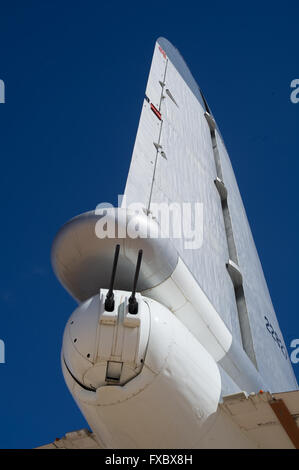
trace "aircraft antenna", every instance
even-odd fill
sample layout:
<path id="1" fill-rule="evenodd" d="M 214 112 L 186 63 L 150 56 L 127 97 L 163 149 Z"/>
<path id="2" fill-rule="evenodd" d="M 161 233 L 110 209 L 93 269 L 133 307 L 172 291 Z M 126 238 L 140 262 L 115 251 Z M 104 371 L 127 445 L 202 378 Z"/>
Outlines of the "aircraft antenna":
<path id="1" fill-rule="evenodd" d="M 120 248 L 120 244 L 116 244 L 113 265 L 111 276 L 109 289 L 106 296 L 105 303 L 105 310 L 109 312 L 113 311 L 115 306 L 113 290 L 114 283 L 117 266 Z"/>
<path id="2" fill-rule="evenodd" d="M 128 309 L 130 314 L 134 314 L 134 315 L 138 313 L 138 302 L 137 302 L 135 294 L 136 294 L 136 289 L 139 276 L 140 268 L 142 259 L 143 251 L 141 248 L 138 253 L 138 255 L 135 273 L 133 287 L 132 293 L 129 299 L 129 307 Z"/>

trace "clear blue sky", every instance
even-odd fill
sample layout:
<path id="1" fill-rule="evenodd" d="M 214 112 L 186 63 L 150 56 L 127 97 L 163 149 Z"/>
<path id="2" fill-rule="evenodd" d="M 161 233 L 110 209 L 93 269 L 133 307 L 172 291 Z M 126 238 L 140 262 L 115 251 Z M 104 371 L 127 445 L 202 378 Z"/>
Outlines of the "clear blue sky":
<path id="1" fill-rule="evenodd" d="M 64 325 L 76 305 L 56 280 L 50 265 L 51 243 L 58 228 L 68 219 L 105 201 L 117 204 L 117 195 L 123 192 L 134 142 L 155 40 L 162 34 L 178 47 L 203 90 L 216 118 L 228 148 L 276 311 L 287 345 L 294 338 L 299 338 L 298 296 L 298 188 L 299 106 L 290 102 L 290 81 L 299 77 L 298 42 L 298 6 L 263 7 L 261 2 L 246 9 L 224 2 L 206 7 L 207 2 L 153 2 L 45 1 L 2 1 L 0 5 L 0 78 L 6 83 L 6 104 L 0 104 L 1 212 L 0 337 L 6 344 L 6 364 L 0 364 L 0 448 L 33 447 L 49 442 L 69 431 L 87 426 L 63 382 L 60 366 L 60 350 Z M 299 363 L 294 369 L 299 379 Z"/>

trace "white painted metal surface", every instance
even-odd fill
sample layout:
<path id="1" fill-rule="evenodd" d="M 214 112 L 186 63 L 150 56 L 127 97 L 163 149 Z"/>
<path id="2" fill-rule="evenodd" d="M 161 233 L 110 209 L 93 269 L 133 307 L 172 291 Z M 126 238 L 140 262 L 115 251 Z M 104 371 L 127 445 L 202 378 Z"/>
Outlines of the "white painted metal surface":
<path id="1" fill-rule="evenodd" d="M 62 354 L 62 366 L 66 382 L 73 396 L 97 437 L 104 447 L 131 448 L 164 448 L 194 447 L 206 430 L 205 424 L 217 409 L 221 391 L 221 382 L 219 370 L 213 358 L 194 337 L 168 309 L 153 300 L 144 298 L 140 303 L 140 325 L 123 327 L 128 319 L 128 313 L 122 314 L 125 294 L 117 292 L 115 310 L 111 316 L 118 323 L 106 325 L 112 329 L 110 333 L 99 334 L 98 330 L 105 324 L 102 293 L 81 305 L 70 319 L 65 332 Z M 111 360 L 126 361 L 127 343 L 123 342 L 117 356 L 111 352 L 115 346 L 115 326 L 119 328 L 128 328 L 132 334 L 136 333 L 140 343 L 133 341 L 135 362 L 129 357 L 128 364 L 135 364 L 125 378 L 121 377 L 119 384 L 111 384 L 104 378 L 107 361 Z M 89 362 L 84 358 L 91 345 L 93 350 Z M 99 383 L 90 379 L 96 369 L 98 371 Z M 93 330 L 93 339 L 86 345 L 85 340 L 90 334 Z M 72 321 L 75 327 L 75 339 L 70 331 Z M 93 324 L 93 318 L 97 318 L 97 326 Z M 74 342 L 77 337 L 76 352 Z M 148 342 L 145 353 L 146 338 Z M 150 334 L 148 322 L 150 320 Z M 108 351 L 105 355 L 103 349 Z"/>
<path id="2" fill-rule="evenodd" d="M 299 391 L 295 391 L 273 394 L 265 393 L 253 394 L 248 396 L 242 392 L 225 397 L 219 406 L 213 422 L 206 435 L 201 437 L 200 448 L 228 448 L 285 449 L 294 449 L 294 446 L 288 435 L 270 407 L 270 402 L 274 400 L 283 400 L 297 425 L 299 418 Z M 102 448 L 99 443 L 95 435 L 85 430 L 68 433 L 64 438 L 55 440 L 53 443 L 40 447 L 45 449 L 68 448 Z"/>
<path id="3" fill-rule="evenodd" d="M 203 225 L 204 238 L 202 247 L 197 250 L 185 249 L 185 239 L 172 239 L 173 244 L 179 255 L 231 333 L 236 352 L 237 342 L 242 348 L 242 343 L 234 287 L 226 267 L 229 257 L 220 198 L 215 182 L 217 176 L 210 134 L 210 128 L 205 116 L 207 110 L 197 85 L 184 61 L 177 50 L 165 38 L 159 38 L 156 44 L 147 89 L 148 98 L 152 100 L 150 93 L 156 98 L 162 88 L 156 77 L 165 74 L 165 90 L 169 89 L 176 103 L 164 91 L 160 109 L 162 116 L 162 123 L 155 117 L 146 101 L 140 121 L 125 191 L 127 203 L 142 200 L 145 206 L 149 203 L 148 192 L 140 188 L 140 181 L 148 188 L 152 183 L 151 203 L 202 202 L 204 210 Z M 258 371 L 263 379 L 265 388 L 275 391 L 283 391 L 297 388 L 297 384 L 289 358 L 282 353 L 281 347 L 286 348 L 271 301 L 238 187 L 226 149 L 216 123 L 216 137 L 228 202 L 236 247 L 243 284 Z M 147 148 L 151 132 L 145 119 L 154 119 L 160 128 L 160 143 L 168 159 L 158 156 L 155 169 L 143 171 L 153 159 L 139 149 Z M 267 328 L 266 316 L 274 329 L 273 335 Z M 158 137 L 156 132 L 152 137 L 152 142 Z M 146 132 L 147 140 L 142 139 Z"/>
<path id="4" fill-rule="evenodd" d="M 169 239 L 159 237 L 161 230 L 155 221 L 149 218 L 143 213 L 136 214 L 127 210 L 118 208 L 109 210 L 107 214 L 103 215 L 98 214 L 94 211 L 82 214 L 72 219 L 61 228 L 55 238 L 52 249 L 52 262 L 55 273 L 62 284 L 74 298 L 80 302 L 88 299 L 98 293 L 100 288 L 108 288 L 109 284 L 114 253 L 116 244 L 120 244 L 120 252 L 115 287 L 120 290 L 131 290 L 137 255 L 139 249 L 143 249 L 143 259 L 138 286 L 140 290 L 152 287 L 167 279 L 174 269 L 178 261 L 178 255 Z M 106 222 L 118 228 L 126 236 L 98 238 L 97 234 L 98 224 L 104 217 Z M 129 224 L 135 224 L 139 226 L 139 237 L 133 239 L 126 235 Z M 145 236 L 148 231 L 158 235 L 151 238 Z M 118 234 L 117 228 L 114 233 Z"/>
<path id="5" fill-rule="evenodd" d="M 112 312 L 105 311 L 104 304 L 107 291 L 103 289 L 100 294 L 84 302 L 77 308 L 71 317 L 65 329 L 63 343 L 63 359 L 69 371 L 78 382 L 89 389 L 94 390 L 108 383 L 123 385 L 141 372 L 149 336 L 149 317 L 148 308 L 145 302 L 140 303 L 138 314 L 132 316 L 128 311 L 128 293 L 118 291 L 115 295 L 116 309 Z"/>

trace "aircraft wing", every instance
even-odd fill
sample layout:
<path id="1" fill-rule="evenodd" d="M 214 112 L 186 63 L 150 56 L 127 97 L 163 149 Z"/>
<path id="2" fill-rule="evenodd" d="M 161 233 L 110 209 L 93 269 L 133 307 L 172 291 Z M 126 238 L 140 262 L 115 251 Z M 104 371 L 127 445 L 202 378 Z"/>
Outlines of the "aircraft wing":
<path id="1" fill-rule="evenodd" d="M 223 402 L 220 407 L 237 425 L 243 433 L 252 441 L 256 444 L 257 448 L 268 449 L 286 449 L 299 448 L 299 390 L 287 392 L 270 394 L 269 392 L 265 393 L 253 394 L 248 396 L 243 393 L 227 396 L 223 398 Z"/>
<path id="2" fill-rule="evenodd" d="M 61 438 L 57 438 L 51 443 L 39 447 L 36 449 L 98 449 L 102 448 L 94 433 L 91 432 L 87 429 L 81 429 L 81 430 L 70 432 Z"/>
<path id="3" fill-rule="evenodd" d="M 265 393 L 253 394 L 248 396 L 244 393 L 240 393 L 224 397 L 222 402 L 219 406 L 219 413 L 223 413 L 236 424 L 240 433 L 242 433 L 252 444 L 252 448 L 269 449 L 299 449 L 299 391 L 290 391 L 292 392 L 274 393 L 276 394 Z M 99 442 L 94 434 L 84 428 L 83 430 L 71 432 L 49 444 L 39 447 L 39 449 L 87 449 L 102 448 Z M 236 449 L 239 442 L 235 441 Z"/>

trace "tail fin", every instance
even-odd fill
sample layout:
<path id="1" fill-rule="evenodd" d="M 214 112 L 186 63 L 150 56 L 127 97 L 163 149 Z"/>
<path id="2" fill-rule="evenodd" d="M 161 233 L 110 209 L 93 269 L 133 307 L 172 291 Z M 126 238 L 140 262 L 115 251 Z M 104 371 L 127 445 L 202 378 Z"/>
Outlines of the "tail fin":
<path id="1" fill-rule="evenodd" d="M 182 57 L 169 41 L 161 37 L 156 42 L 129 173 L 125 189 L 126 205 L 137 202 L 142 204 L 145 212 L 156 217 L 158 204 L 170 206 L 174 212 L 186 202 L 191 212 L 201 204 L 203 209 L 203 227 L 186 230 L 184 216 L 180 219 L 182 236 L 171 237 L 179 254 L 231 332 L 235 341 L 241 345 L 272 391 L 283 391 L 297 388 L 297 384 L 273 307 L 229 157 L 217 125 L 204 97 Z"/>

